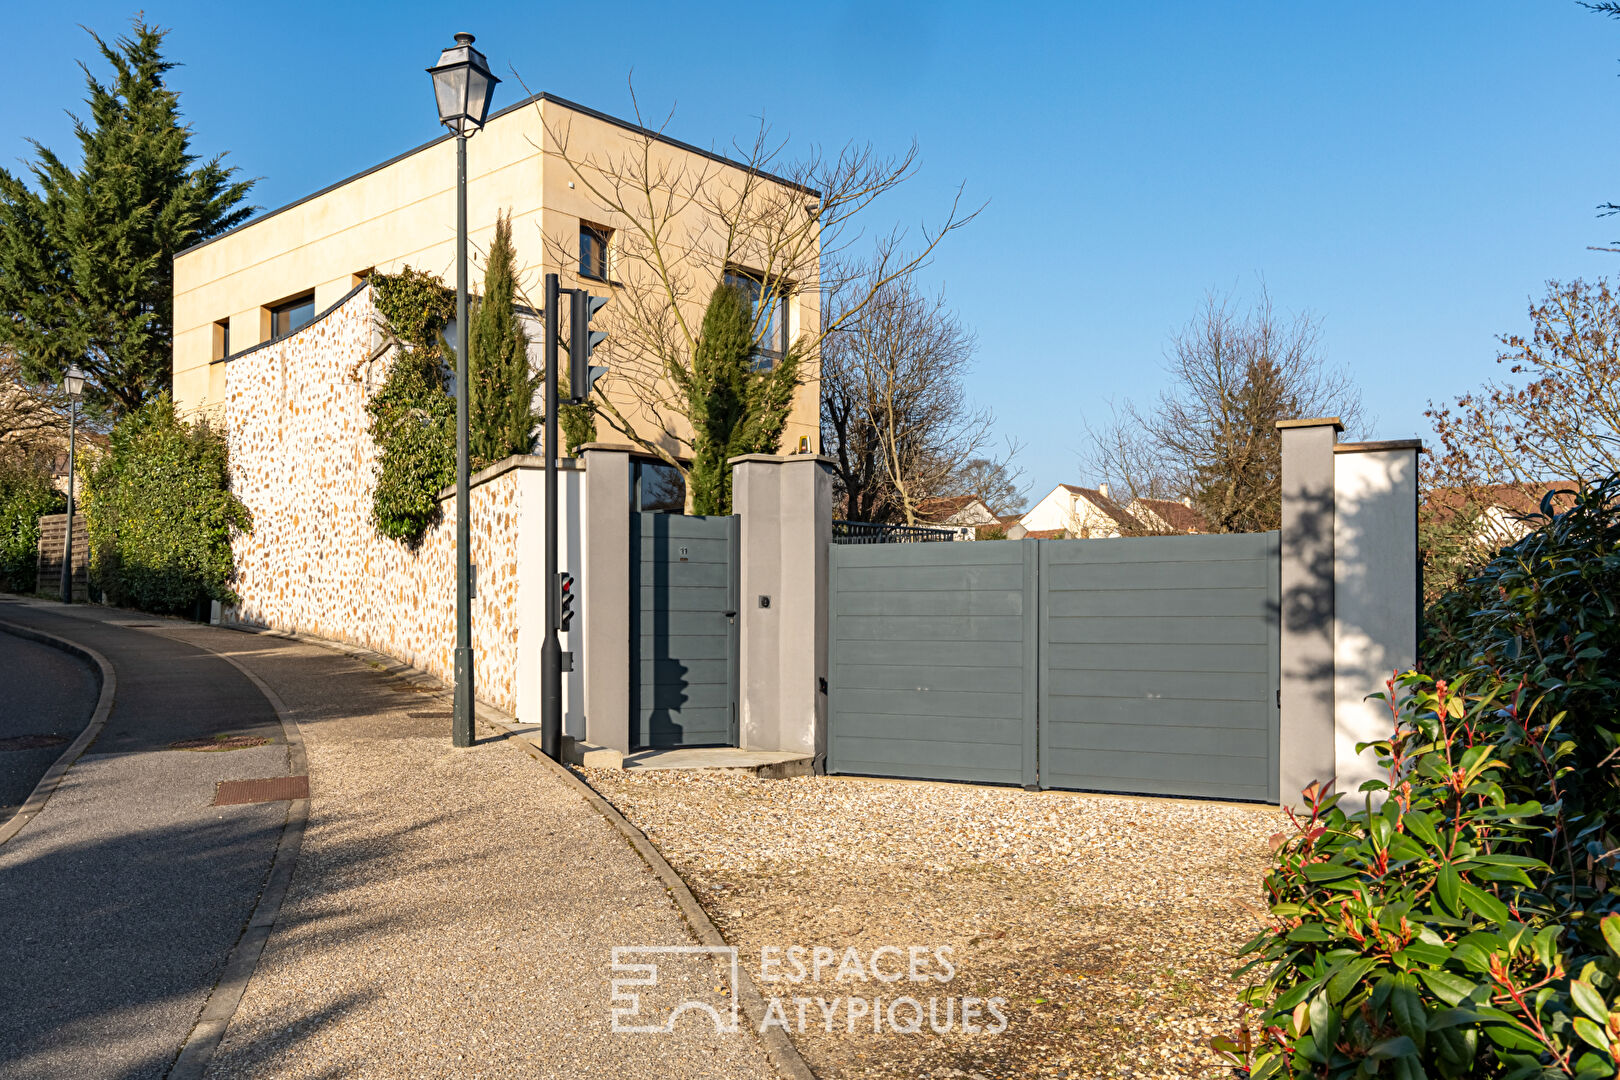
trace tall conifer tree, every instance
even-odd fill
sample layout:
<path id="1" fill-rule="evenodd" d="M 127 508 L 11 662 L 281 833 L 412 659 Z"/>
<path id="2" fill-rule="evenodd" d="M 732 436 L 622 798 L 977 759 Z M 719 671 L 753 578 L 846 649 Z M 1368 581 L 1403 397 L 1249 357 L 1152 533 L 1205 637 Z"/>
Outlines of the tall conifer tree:
<path id="1" fill-rule="evenodd" d="M 166 31 L 137 19 L 130 34 L 110 43 L 90 34 L 114 77 L 104 85 L 85 65 L 89 119 L 73 118 L 82 161 L 76 170 L 38 142 L 28 170 L 33 185 L 0 168 L 0 346 L 14 352 L 27 379 L 53 383 L 72 361 L 87 371 L 86 405 L 91 414 L 122 415 L 170 389 L 173 324 L 172 258 L 179 250 L 217 235 L 247 219 L 255 208 L 242 205 L 254 181 L 233 179 L 237 169 L 223 165 L 223 153 L 203 162 L 189 150 L 193 130 L 181 120 L 178 95 L 164 80 L 174 64 L 161 53 Z"/>
<path id="2" fill-rule="evenodd" d="M 732 479 L 728 459 L 737 455 L 777 452 L 798 380 L 798 349 L 790 349 L 773 367 L 755 370 L 753 320 L 749 297 L 737 287 L 722 283 L 713 293 L 704 316 L 690 374 L 683 381 L 694 431 L 693 456 L 690 477 L 692 513 L 724 515 L 732 513 Z"/>
<path id="3" fill-rule="evenodd" d="M 528 338 L 515 313 L 514 249 L 509 215 L 498 219 L 487 259 L 483 294 L 469 316 L 470 375 L 469 428 L 470 450 L 475 468 L 481 468 L 512 455 L 529 453 L 537 420 L 532 402 L 537 379 L 530 369 L 527 356 Z"/>

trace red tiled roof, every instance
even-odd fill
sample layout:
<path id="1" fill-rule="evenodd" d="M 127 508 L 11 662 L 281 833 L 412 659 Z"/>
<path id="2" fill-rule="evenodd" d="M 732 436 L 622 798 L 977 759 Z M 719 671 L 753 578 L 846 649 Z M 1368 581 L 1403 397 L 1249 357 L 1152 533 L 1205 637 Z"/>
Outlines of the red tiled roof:
<path id="1" fill-rule="evenodd" d="M 1561 513 L 1572 506 L 1574 499 L 1571 490 L 1579 486 L 1577 482 L 1556 480 L 1537 483 L 1509 483 L 1480 486 L 1476 488 L 1444 487 L 1435 489 L 1429 496 L 1429 507 L 1442 522 L 1454 516 L 1472 499 L 1488 507 L 1497 507 L 1513 514 L 1539 514 L 1542 497 L 1554 490 L 1553 507 L 1554 513 Z"/>
<path id="2" fill-rule="evenodd" d="M 1201 512 L 1176 500 L 1138 498 L 1132 502 L 1132 506 L 1140 504 L 1163 521 L 1171 529 L 1179 533 L 1208 533 L 1210 524 Z"/>
<path id="3" fill-rule="evenodd" d="M 1062 483 L 1061 488 L 1085 498 L 1104 514 L 1112 518 L 1122 530 L 1145 531 L 1146 526 L 1110 497 L 1095 489 L 1090 489 Z"/>

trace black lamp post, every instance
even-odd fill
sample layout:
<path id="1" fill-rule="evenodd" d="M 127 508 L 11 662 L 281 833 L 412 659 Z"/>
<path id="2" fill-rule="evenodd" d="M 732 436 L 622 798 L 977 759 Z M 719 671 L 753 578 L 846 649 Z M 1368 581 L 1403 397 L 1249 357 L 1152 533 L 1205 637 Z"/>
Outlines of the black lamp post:
<path id="1" fill-rule="evenodd" d="M 437 64 L 428 70 L 432 78 L 441 121 L 456 137 L 457 167 L 457 267 L 456 396 L 457 400 L 456 525 L 457 589 L 454 689 L 453 744 L 459 748 L 473 745 L 474 660 L 470 632 L 471 593 L 468 406 L 469 380 L 466 178 L 466 139 L 483 127 L 497 79 L 489 72 L 485 56 L 473 47 L 474 35 L 465 32 L 454 35 L 456 44 L 442 52 Z"/>
<path id="2" fill-rule="evenodd" d="M 70 399 L 70 442 L 68 468 L 67 508 L 63 560 L 60 585 L 62 602 L 68 604 L 72 603 L 73 570 L 72 566 L 75 483 L 76 433 L 77 406 L 82 394 L 85 374 L 76 364 L 70 364 L 64 375 L 64 387 Z"/>

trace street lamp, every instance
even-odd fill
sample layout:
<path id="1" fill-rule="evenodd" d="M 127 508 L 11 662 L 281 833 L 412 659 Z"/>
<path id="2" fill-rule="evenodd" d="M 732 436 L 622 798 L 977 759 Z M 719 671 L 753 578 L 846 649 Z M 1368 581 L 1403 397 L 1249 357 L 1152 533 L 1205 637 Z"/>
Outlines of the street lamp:
<path id="1" fill-rule="evenodd" d="M 63 559 L 60 584 L 62 603 L 72 604 L 72 561 L 75 479 L 76 435 L 77 406 L 82 394 L 86 374 L 73 362 L 64 374 L 64 387 L 70 399 L 70 444 L 68 466 L 68 476 L 67 509 Z"/>
<path id="2" fill-rule="evenodd" d="M 457 242 L 456 271 L 457 305 L 456 350 L 456 516 L 457 594 L 454 681 L 453 745 L 461 748 L 473 745 L 474 660 L 470 632 L 470 603 L 471 597 L 468 402 L 469 377 L 466 176 L 466 140 L 484 125 L 495 85 L 500 81 L 489 72 L 485 56 L 473 47 L 474 35 L 465 32 L 455 34 L 455 45 L 443 51 L 436 66 L 427 69 L 432 78 L 441 121 L 455 136 L 457 160 Z"/>

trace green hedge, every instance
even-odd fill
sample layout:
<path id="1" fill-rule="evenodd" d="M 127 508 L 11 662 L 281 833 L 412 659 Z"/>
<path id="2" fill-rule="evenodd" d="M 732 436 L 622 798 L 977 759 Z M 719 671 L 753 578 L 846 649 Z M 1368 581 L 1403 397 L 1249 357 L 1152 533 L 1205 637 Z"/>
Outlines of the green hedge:
<path id="1" fill-rule="evenodd" d="M 1408 673 L 1389 683 L 1395 735 L 1375 745 L 1390 777 L 1362 787 L 1388 796 L 1379 810 L 1369 809 L 1365 795 L 1307 792 L 1309 807 L 1279 844 L 1267 884 L 1272 925 L 1248 945 L 1256 1021 L 1217 1045 L 1255 1077 L 1613 1077 L 1620 1043 L 1620 785 L 1620 694 L 1620 481 L 1613 478 L 1579 494 L 1572 509 L 1555 517 L 1545 502 L 1534 530 L 1431 609 L 1425 659 L 1429 674 Z"/>
<path id="2" fill-rule="evenodd" d="M 92 585 L 101 590 L 109 602 L 158 613 L 192 613 L 203 600 L 233 601 L 234 562 L 229 542 L 234 534 L 251 529 L 250 512 L 230 490 L 227 446 L 223 434 L 202 423 L 189 423 L 177 417 L 171 398 L 164 395 L 128 415 L 112 431 L 109 449 L 87 474 L 83 499 L 90 544 Z"/>
<path id="3" fill-rule="evenodd" d="M 66 506 L 65 496 L 55 488 L 48 473 L 26 462 L 18 460 L 0 460 L 0 590 L 31 593 L 35 589 L 40 516 L 64 512 Z"/>

